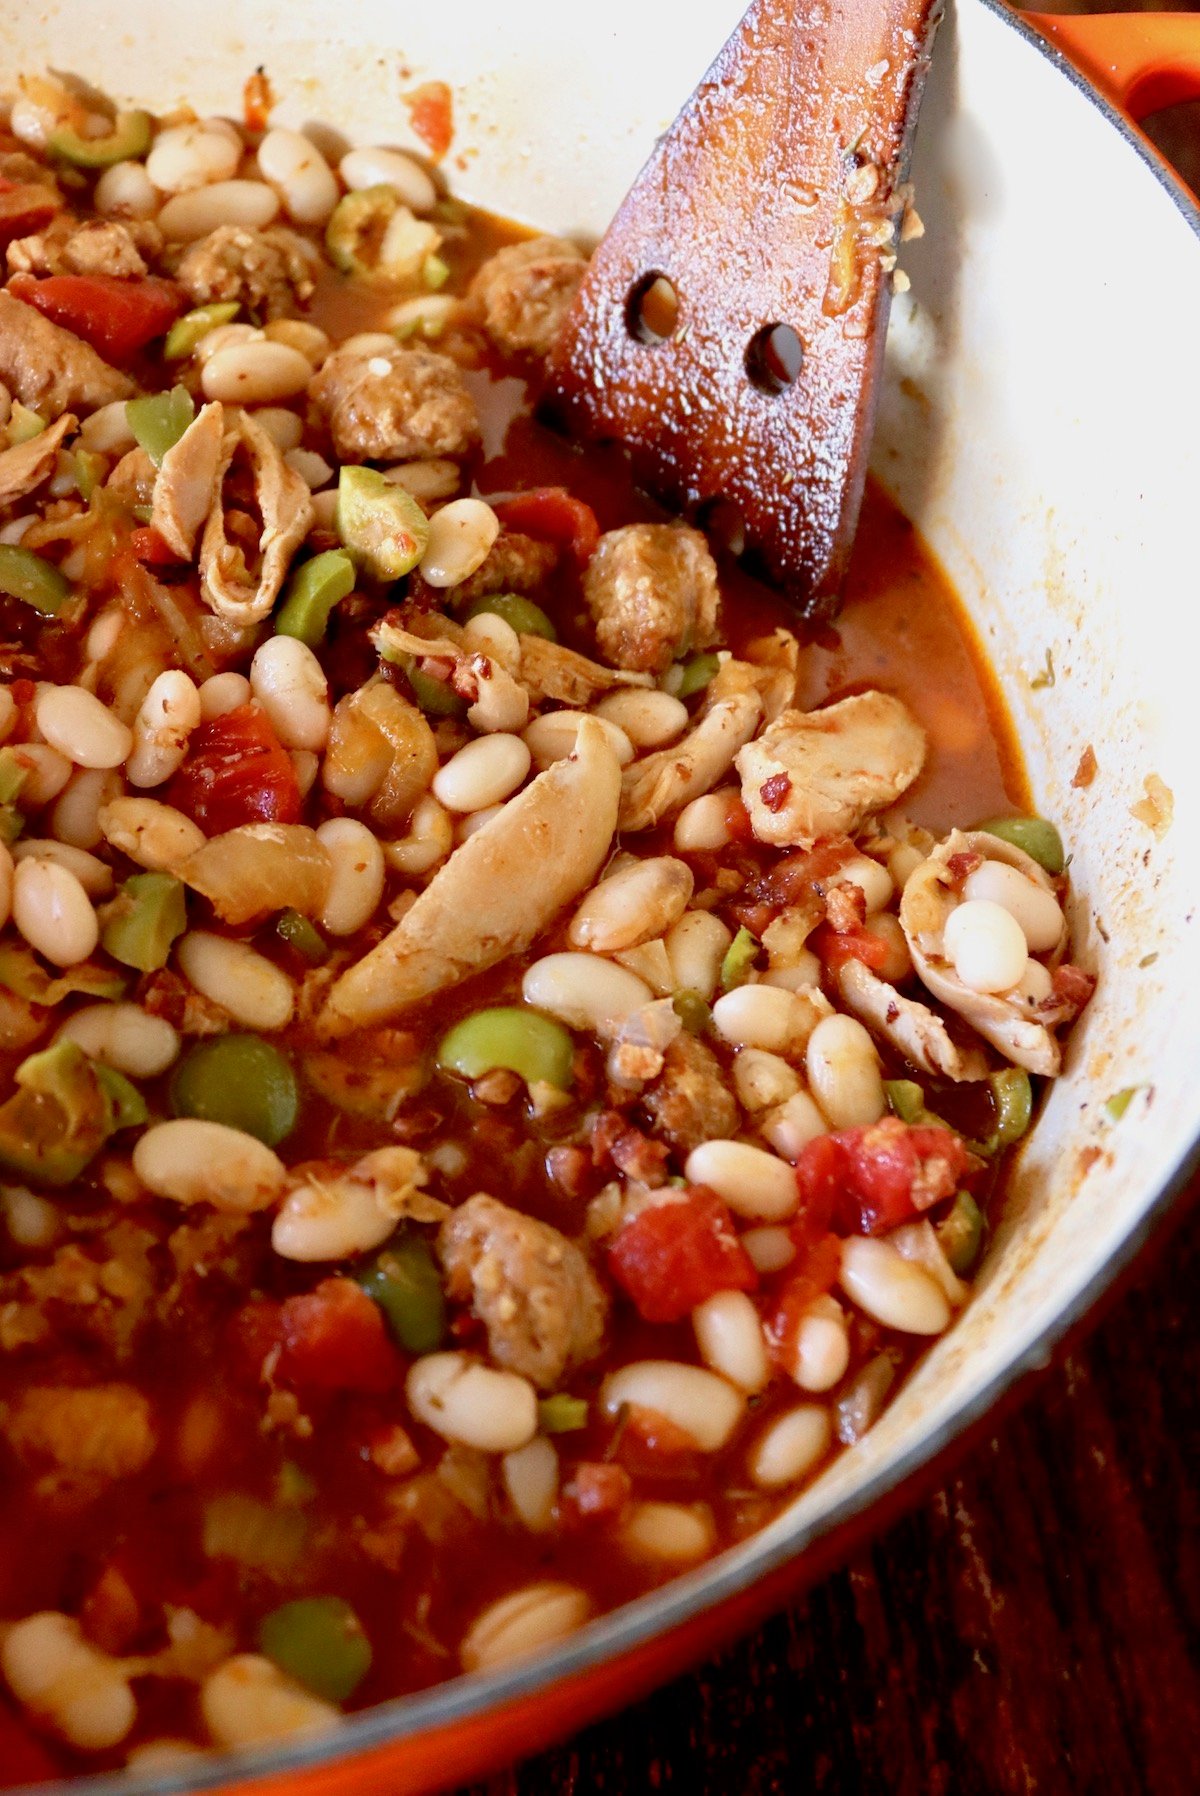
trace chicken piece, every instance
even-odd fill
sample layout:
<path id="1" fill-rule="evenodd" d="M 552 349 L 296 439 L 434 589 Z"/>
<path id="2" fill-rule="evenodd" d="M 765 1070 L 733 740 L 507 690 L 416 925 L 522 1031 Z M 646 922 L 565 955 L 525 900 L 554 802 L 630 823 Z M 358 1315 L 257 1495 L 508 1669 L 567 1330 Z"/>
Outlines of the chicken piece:
<path id="1" fill-rule="evenodd" d="M 449 357 L 419 348 L 397 347 L 367 354 L 339 349 L 328 357 L 309 385 L 309 394 L 326 414 L 337 456 L 344 461 L 456 458 L 464 455 L 477 443 L 480 432 L 475 406 L 456 364 Z"/>
<path id="2" fill-rule="evenodd" d="M 197 306 L 220 301 L 238 301 L 255 317 L 267 320 L 295 314 L 297 303 L 306 301 L 314 291 L 313 268 L 304 240 L 283 226 L 262 231 L 236 226 L 222 226 L 185 248 L 174 275 Z"/>
<path id="3" fill-rule="evenodd" d="M 113 401 L 129 398 L 136 391 L 130 378 L 105 363 L 90 345 L 7 292 L 0 290 L 0 379 L 14 398 L 45 416 L 57 419 L 64 411 L 89 412 Z"/>
<path id="4" fill-rule="evenodd" d="M 738 1127 L 740 1111 L 714 1052 L 694 1035 L 682 1033 L 666 1049 L 661 1077 L 642 1099 L 657 1132 L 664 1136 L 681 1157 L 708 1140 L 731 1138 Z"/>
<path id="5" fill-rule="evenodd" d="M 757 840 L 777 846 L 811 847 L 819 838 L 854 833 L 869 814 L 893 803 L 917 778 L 925 757 L 925 734 L 900 699 L 870 690 L 812 712 L 785 710 L 755 742 L 741 749 L 735 760 L 742 779 L 742 794 Z"/>
<path id="6" fill-rule="evenodd" d="M 77 421 L 71 413 L 65 413 L 50 427 L 36 436 L 0 452 L 0 506 L 8 505 L 34 491 L 54 470 L 59 449 L 65 437 L 76 429 Z"/>
<path id="7" fill-rule="evenodd" d="M 986 1078 L 989 1066 L 981 1048 L 958 1046 L 951 1037 L 943 1019 L 921 1002 L 904 996 L 859 961 L 851 958 L 844 963 L 838 975 L 839 991 L 848 1008 L 870 1028 L 881 1035 L 912 1064 L 927 1073 L 960 1082 Z"/>
<path id="8" fill-rule="evenodd" d="M 553 1390 L 566 1374 L 595 1357 L 601 1348 L 608 1311 L 608 1299 L 580 1249 L 552 1226 L 513 1209 L 482 1192 L 471 1197 L 444 1221 L 437 1237 L 437 1251 L 447 1277 L 448 1295 L 460 1301 L 470 1298 L 474 1311 L 487 1328 L 490 1357 L 498 1364 L 528 1378 L 542 1389 Z"/>
<path id="9" fill-rule="evenodd" d="M 222 442 L 214 501 L 203 530 L 199 559 L 202 598 L 219 618 L 241 626 L 257 623 L 270 613 L 287 573 L 291 557 L 309 531 L 314 515 L 308 484 L 287 465 L 278 446 L 249 413 L 235 410 Z M 256 500 L 263 524 L 258 546 L 260 562 L 256 573 L 247 568 L 243 549 L 227 539 L 223 490 L 224 479 L 240 447 L 245 450 L 253 476 Z"/>
<path id="10" fill-rule="evenodd" d="M 185 561 L 192 559 L 198 534 L 214 504 L 221 475 L 226 416 L 220 401 L 206 404 L 178 440 L 165 454 L 154 481 L 151 523 L 171 549 Z"/>
<path id="11" fill-rule="evenodd" d="M 548 699 L 573 708 L 584 708 L 601 695 L 616 688 L 649 686 L 654 683 L 652 675 L 626 672 L 605 667 L 562 645 L 536 635 L 522 634 L 520 638 L 521 656 L 518 677 L 535 702 Z"/>
<path id="12" fill-rule="evenodd" d="M 564 239 L 545 236 L 506 246 L 480 266 L 466 297 L 496 348 L 504 355 L 544 358 L 548 354 L 572 304 L 588 264 L 575 245 Z"/>
<path id="13" fill-rule="evenodd" d="M 118 1382 L 91 1386 L 35 1385 L 25 1388 L 4 1411 L 2 1429 L 11 1448 L 27 1467 L 57 1471 L 84 1482 L 111 1482 L 140 1473 L 153 1457 L 157 1443 L 149 1400 L 132 1385 Z"/>
<path id="14" fill-rule="evenodd" d="M 62 213 L 44 230 L 10 243 L 6 255 L 11 272 L 28 272 L 40 276 L 65 274 L 100 275 L 122 278 L 140 278 L 148 273 L 149 262 L 162 251 L 162 233 L 152 221 L 92 220 L 82 224 L 71 213 Z"/>
<path id="15" fill-rule="evenodd" d="M 581 726 L 574 754 L 552 765 L 506 805 L 487 827 L 471 835 L 456 849 L 387 938 L 336 981 L 317 1023 L 328 1038 L 389 1019 L 429 996 L 524 950 L 573 898 L 592 884 L 608 853 L 616 825 L 620 788 L 620 766 L 601 725 L 590 718 Z"/>
<path id="16" fill-rule="evenodd" d="M 391 650 L 390 657 L 432 655 L 454 662 L 451 684 L 459 697 L 468 700 L 467 718 L 473 729 L 481 733 L 521 731 L 528 720 L 529 695 L 508 670 L 501 657 L 472 649 L 462 636 L 462 630 L 450 620 L 437 615 L 428 619 L 447 630 L 446 635 L 432 638 L 416 634 L 386 620 L 380 623 L 372 638 L 381 651 Z"/>
<path id="17" fill-rule="evenodd" d="M 957 855 L 976 855 L 1004 862 L 1047 891 L 1054 888 L 1040 865 L 1010 843 L 984 833 L 954 832 L 908 877 L 901 900 L 900 919 L 917 974 L 932 995 L 964 1018 L 977 1032 L 1011 1062 L 1037 1075 L 1056 1076 L 1061 1068 L 1061 1047 L 1051 1031 L 1055 1024 L 1073 1019 L 1079 1005 L 1049 1002 L 1035 1007 L 1014 994 L 977 993 L 962 983 L 944 949 L 945 924 L 959 900 L 952 863 Z"/>
<path id="18" fill-rule="evenodd" d="M 716 568 L 703 535 L 685 523 L 655 524 L 639 523 L 604 533 L 584 573 L 583 590 L 603 656 L 622 668 L 662 674 L 677 657 L 716 642 L 719 598 Z"/>
<path id="19" fill-rule="evenodd" d="M 738 750 L 754 735 L 764 712 L 759 680 L 764 671 L 732 659 L 724 663 L 710 685 L 695 727 L 678 743 L 632 762 L 624 772 L 620 820 L 621 830 L 634 832 L 653 827 L 717 785 L 730 767 Z"/>

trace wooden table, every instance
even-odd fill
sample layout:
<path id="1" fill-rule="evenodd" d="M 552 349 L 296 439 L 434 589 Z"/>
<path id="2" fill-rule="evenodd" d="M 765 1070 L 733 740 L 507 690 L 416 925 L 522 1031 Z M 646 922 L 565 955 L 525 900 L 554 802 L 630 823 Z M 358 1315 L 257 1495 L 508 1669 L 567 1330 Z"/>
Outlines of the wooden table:
<path id="1" fill-rule="evenodd" d="M 1200 1784 L 1200 1204 L 1193 1204 L 1089 1339 L 1040 1382 L 1030 1400 L 969 1458 L 947 1486 L 840 1573 L 717 1660 L 555 1751 L 474 1789 L 471 1796 L 670 1796 L 795 1796 L 814 1790 L 836 1796 L 1108 1796 L 1194 1796 Z"/>

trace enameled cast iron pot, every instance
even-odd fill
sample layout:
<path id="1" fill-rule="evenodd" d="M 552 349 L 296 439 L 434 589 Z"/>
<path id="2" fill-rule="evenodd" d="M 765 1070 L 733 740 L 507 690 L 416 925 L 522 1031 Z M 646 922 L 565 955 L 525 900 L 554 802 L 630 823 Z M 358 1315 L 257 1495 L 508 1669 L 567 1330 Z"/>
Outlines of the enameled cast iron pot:
<path id="1" fill-rule="evenodd" d="M 1200 771 L 1196 734 L 1197 422 L 1200 418 L 1200 213 L 1127 117 L 1200 92 L 1200 17 L 1040 21 L 1090 73 L 1094 86 L 997 0 L 961 0 L 941 27 L 913 171 L 926 237 L 903 252 L 913 291 L 894 305 L 874 469 L 937 552 L 968 605 L 1010 704 L 1039 805 L 1072 845 L 1078 957 L 1101 972 L 1097 996 L 1071 1040 L 1068 1064 L 1022 1157 L 972 1305 L 869 1435 L 763 1533 L 530 1662 L 375 1708 L 333 1736 L 165 1778 L 87 1780 L 78 1792 L 229 1787 L 312 1796 L 439 1790 L 536 1748 L 661 1681 L 828 1569 L 920 1487 L 940 1458 L 1053 1349 L 1135 1254 L 1196 1161 L 1200 1125 Z M 643 158 L 740 15 L 743 0 L 613 0 L 587 9 L 555 0 L 461 0 L 433 7 L 389 0 L 207 0 L 195 9 L 142 0 L 15 0 L 4 13 L 3 71 L 70 66 L 121 99 L 165 110 L 186 97 L 202 111 L 236 111 L 244 77 L 265 60 L 286 122 L 333 121 L 366 142 L 404 142 L 403 90 L 428 77 L 453 84 L 458 125 L 451 176 L 467 198 L 550 229 L 598 235 Z M 1071 782 L 1089 743 L 1100 771 L 1088 789 Z M 1139 1087 L 1119 1124 L 1105 1112 L 1106 1098 Z"/>

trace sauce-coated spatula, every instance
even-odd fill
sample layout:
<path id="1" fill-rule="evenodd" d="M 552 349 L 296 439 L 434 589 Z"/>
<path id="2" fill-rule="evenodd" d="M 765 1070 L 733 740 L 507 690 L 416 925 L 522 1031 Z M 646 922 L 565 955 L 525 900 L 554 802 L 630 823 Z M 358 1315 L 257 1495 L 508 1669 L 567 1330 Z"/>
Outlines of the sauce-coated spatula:
<path id="1" fill-rule="evenodd" d="M 816 615 L 833 612 L 863 489 L 897 240 L 906 217 L 903 181 L 940 0 L 756 0 L 634 182 L 598 249 L 550 362 L 546 408 L 577 436 L 625 442 L 640 480 L 671 506 L 692 514 L 718 499 L 738 507 L 748 547 L 799 606 Z"/>

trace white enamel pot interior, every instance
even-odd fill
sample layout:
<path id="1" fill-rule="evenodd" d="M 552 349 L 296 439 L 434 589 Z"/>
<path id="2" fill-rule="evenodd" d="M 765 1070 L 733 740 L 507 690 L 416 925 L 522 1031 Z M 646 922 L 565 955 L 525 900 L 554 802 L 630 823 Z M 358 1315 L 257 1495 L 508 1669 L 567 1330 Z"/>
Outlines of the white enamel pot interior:
<path id="1" fill-rule="evenodd" d="M 998 5 L 962 0 L 938 38 L 914 172 L 926 236 L 902 253 L 913 291 L 894 305 L 875 469 L 940 557 L 967 603 L 1008 698 L 1040 810 L 1059 822 L 1072 849 L 1079 955 L 1101 980 L 1019 1169 L 972 1304 L 860 1446 L 842 1457 L 773 1526 L 712 1564 L 587 1629 L 557 1653 L 495 1676 L 458 1682 L 353 1719 L 337 1737 L 278 1751 L 249 1769 L 299 1770 L 422 1729 L 458 1724 L 618 1655 L 743 1589 L 894 1491 L 1048 1353 L 1137 1249 L 1189 1168 L 1200 1129 L 1200 758 L 1194 748 L 1195 462 L 1183 450 L 1200 420 L 1200 223 L 1180 191 L 1129 131 Z M 286 121 L 331 121 L 362 142 L 406 142 L 402 92 L 424 78 L 453 84 L 458 132 L 447 172 L 465 197 L 554 230 L 599 234 L 657 132 L 668 122 L 741 12 L 741 0 L 615 0 L 585 11 L 554 0 L 419 7 L 386 0 L 206 0 L 199 14 L 149 0 L 16 1 L 5 16 L 5 71 L 70 66 L 117 96 L 164 110 L 185 97 L 202 110 L 238 112 L 243 78 L 264 60 Z M 1170 789 L 1174 817 L 1158 832 L 1133 814 L 1149 779 Z M 1071 779 L 1088 744 L 1099 765 L 1093 785 L 1076 790 Z M 1131 1085 L 1140 1088 L 1118 1124 L 1105 1112 L 1106 1099 Z M 220 1781 L 217 1766 L 178 1782 Z"/>

